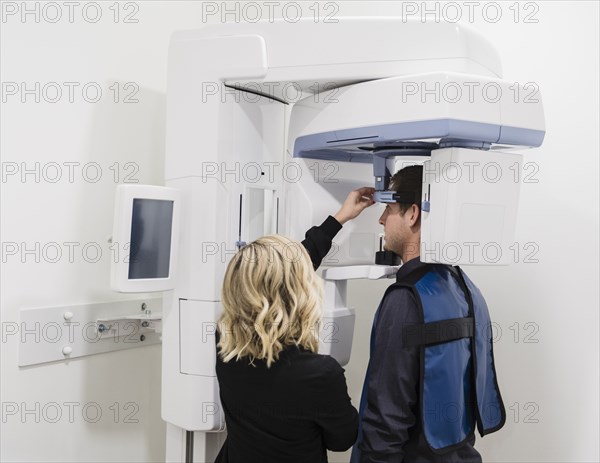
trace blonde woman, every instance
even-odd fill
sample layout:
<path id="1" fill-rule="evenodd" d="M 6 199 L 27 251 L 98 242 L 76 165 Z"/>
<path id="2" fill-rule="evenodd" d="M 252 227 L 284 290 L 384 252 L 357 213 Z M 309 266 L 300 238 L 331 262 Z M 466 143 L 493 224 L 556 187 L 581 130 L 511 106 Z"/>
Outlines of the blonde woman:
<path id="1" fill-rule="evenodd" d="M 307 232 L 306 240 L 302 243 L 277 235 L 263 237 L 242 248 L 231 260 L 226 270 L 222 292 L 223 314 L 218 323 L 218 350 L 216 371 L 219 382 L 221 399 L 226 419 L 228 437 L 217 459 L 216 463 L 327 463 L 327 450 L 343 451 L 351 447 L 357 437 L 358 415 L 349 398 L 343 368 L 332 357 L 317 354 L 322 295 L 322 281 L 314 272 L 330 248 L 332 239 L 346 221 L 356 217 L 365 208 L 373 204 L 371 187 L 352 191 L 338 213 Z"/>

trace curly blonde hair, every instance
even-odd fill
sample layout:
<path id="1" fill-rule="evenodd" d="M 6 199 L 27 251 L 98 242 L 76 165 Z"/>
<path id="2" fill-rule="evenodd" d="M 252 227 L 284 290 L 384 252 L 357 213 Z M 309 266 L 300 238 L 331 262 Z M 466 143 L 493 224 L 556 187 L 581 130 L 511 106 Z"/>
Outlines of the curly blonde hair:
<path id="1" fill-rule="evenodd" d="M 221 294 L 224 311 L 218 322 L 220 338 L 218 345 L 219 355 L 224 362 L 247 358 L 252 365 L 255 359 L 265 359 L 268 367 L 279 358 L 280 352 L 287 346 L 296 345 L 317 353 L 319 341 L 318 335 L 321 319 L 321 305 L 323 297 L 323 287 L 321 278 L 314 272 L 311 260 L 304 246 L 299 242 L 280 235 L 269 235 L 256 240 L 240 249 L 230 261 L 226 270 Z"/>

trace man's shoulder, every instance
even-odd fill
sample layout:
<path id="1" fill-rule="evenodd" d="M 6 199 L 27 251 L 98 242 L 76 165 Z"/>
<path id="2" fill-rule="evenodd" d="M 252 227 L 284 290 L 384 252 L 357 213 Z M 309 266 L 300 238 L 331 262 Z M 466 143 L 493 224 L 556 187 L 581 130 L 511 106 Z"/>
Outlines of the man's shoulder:
<path id="1" fill-rule="evenodd" d="M 398 276 L 397 281 L 390 285 L 384 294 L 384 303 L 413 303 L 418 306 L 416 293 L 418 293 L 418 283 L 429 274 L 434 273 L 449 273 L 457 277 L 458 271 L 453 266 L 444 264 L 426 264 L 419 262 L 418 265 L 414 265 L 409 272 Z"/>
<path id="2" fill-rule="evenodd" d="M 416 322 L 420 319 L 419 314 L 419 306 L 414 292 L 411 287 L 392 284 L 386 291 L 382 299 L 379 316 L 379 323 L 383 322 L 388 323 L 394 320 L 403 322 L 412 321 Z"/>
<path id="3" fill-rule="evenodd" d="M 401 302 L 409 302 L 416 301 L 412 285 L 400 282 L 395 282 L 388 287 L 385 292 L 382 301 L 385 304 Z"/>

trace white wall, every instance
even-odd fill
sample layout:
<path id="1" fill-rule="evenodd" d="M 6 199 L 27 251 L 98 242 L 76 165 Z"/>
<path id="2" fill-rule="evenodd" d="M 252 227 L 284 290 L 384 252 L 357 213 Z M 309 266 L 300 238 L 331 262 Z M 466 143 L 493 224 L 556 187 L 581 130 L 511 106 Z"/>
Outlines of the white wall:
<path id="1" fill-rule="evenodd" d="M 482 10 L 490 1 L 474 9 L 472 25 L 492 40 L 502 57 L 505 79 L 539 84 L 544 100 L 548 133 L 543 147 L 524 155 L 538 166 L 537 183 L 523 183 L 517 238 L 521 251 L 519 262 L 507 268 L 466 269 L 484 293 L 501 334 L 495 348 L 498 372 L 508 415 L 505 429 L 477 442 L 486 461 L 598 461 L 598 4 L 594 2 L 532 2 L 519 4 L 520 18 L 516 23 L 511 3 L 501 3 L 502 19 L 492 24 L 494 9 Z M 77 90 L 72 104 L 65 93 L 58 103 L 20 101 L 18 96 L 3 95 L 1 144 L 3 168 L 15 162 L 32 169 L 37 161 L 42 169 L 50 163 L 80 162 L 71 183 L 65 165 L 62 178 L 54 184 L 44 178 L 10 176 L 2 180 L 2 243 L 25 243 L 28 249 L 51 242 L 98 243 L 104 251 L 99 263 L 90 263 L 78 252 L 71 264 L 66 254 L 58 263 L 34 262 L 35 255 L 2 255 L 2 324 L 18 322 L 18 309 L 114 300 L 121 298 L 108 287 L 110 255 L 106 238 L 111 232 L 115 161 L 120 183 L 128 172 L 139 182 L 161 184 L 164 149 L 164 99 L 168 40 L 171 32 L 203 25 L 201 2 L 141 2 L 119 5 L 119 22 L 115 23 L 111 2 L 101 3 L 102 19 L 88 24 L 76 8 L 73 23 L 68 20 L 68 7 L 59 1 L 64 16 L 58 23 L 49 23 L 55 12 L 48 9 L 37 24 L 34 17 L 2 16 L 1 81 L 27 84 L 57 82 L 99 83 L 105 92 L 99 103 L 86 103 Z M 160 348 L 153 346 L 24 369 L 17 368 L 18 338 L 11 336 L 1 342 L 2 402 L 32 409 L 56 402 L 64 409 L 63 418 L 55 424 L 33 414 L 2 415 L 2 461 L 160 461 L 164 455 L 164 425 L 160 419 Z M 387 282 L 349 284 L 350 304 L 359 309 L 353 357 L 347 368 L 348 387 L 357 406 L 368 354 L 368 335 L 373 314 Z M 321 14 L 348 15 L 401 15 L 402 2 L 321 3 Z M 95 424 L 76 411 L 71 424 L 65 402 L 99 404 L 104 416 Z M 96 161 L 104 174 L 95 184 L 82 178 L 81 165 Z M 123 86 L 127 81 L 139 85 L 138 103 L 123 104 Z M 534 263 L 524 263 L 526 242 L 538 245 Z M 136 404 L 135 423 L 125 423 L 128 402 Z M 120 102 L 113 102 L 114 94 L 108 87 L 115 82 L 121 83 Z M 441 20 L 451 19 L 455 12 L 440 5 Z M 126 14 L 133 12 L 139 23 L 123 23 Z M 302 4 L 303 13 L 313 16 L 312 2 Z M 421 2 L 403 2 L 418 7 L 417 18 L 424 12 Z M 278 17 L 288 2 L 281 2 L 273 11 Z M 457 1 L 468 23 L 468 5 Z M 114 403 L 122 410 L 115 424 Z M 133 162 L 138 170 L 125 169 L 124 163 Z M 537 23 L 523 22 L 530 12 Z M 343 455 L 330 460 L 344 462 Z"/>
<path id="2" fill-rule="evenodd" d="M 201 25 L 192 8 L 170 8 L 154 3 L 138 3 L 137 23 L 114 23 L 111 3 L 101 2 L 102 19 L 90 24 L 81 17 L 82 5 L 76 10 L 73 23 L 69 23 L 67 7 L 60 3 L 65 16 L 61 22 L 51 23 L 29 16 L 24 24 L 18 17 L 2 17 L 2 82 L 26 82 L 31 89 L 36 82 L 79 82 L 73 104 L 65 93 L 59 103 L 35 102 L 31 96 L 23 105 L 18 97 L 8 97 L 2 107 L 2 164 L 17 162 L 32 168 L 40 162 L 41 178 L 12 176 L 2 183 L 2 243 L 25 243 L 28 249 L 48 243 L 81 242 L 70 264 L 66 246 L 61 261 L 51 264 L 41 256 L 38 264 L 33 256 L 2 256 L 2 327 L 19 321 L 18 309 L 110 301 L 124 298 L 109 289 L 110 252 L 106 238 L 111 234 L 115 181 L 122 183 L 126 175 L 140 183 L 163 184 L 166 67 L 168 41 L 173 30 Z M 18 336 L 10 336 L 2 344 L 2 403 L 7 407 L 16 402 L 20 412 L 16 415 L 2 414 L 2 461 L 162 461 L 165 455 L 165 426 L 160 417 L 160 345 L 71 360 L 67 362 L 22 369 L 17 368 Z M 100 84 L 104 97 L 97 103 L 87 103 L 80 94 L 81 87 L 89 82 Z M 84 243 L 97 243 L 104 253 L 97 263 L 87 262 L 80 252 Z M 82 178 L 82 167 L 91 162 L 98 162 L 103 174 L 95 184 Z M 127 81 L 138 85 L 137 103 L 123 103 Z M 44 180 L 56 176 L 48 165 L 53 161 L 63 166 L 63 177 L 54 183 Z M 78 162 L 72 183 L 65 163 Z M 113 91 L 108 88 L 118 81 L 121 91 L 115 104 Z M 54 424 L 56 408 L 58 403 L 63 417 Z M 102 418 L 93 424 L 97 407 L 102 410 Z M 95 178 L 93 166 L 84 174 Z M 54 18 L 54 11 L 46 9 L 47 17 Z M 35 411 L 22 417 L 24 408 Z M 134 11 L 120 6 L 121 13 Z M 27 7 L 34 8 L 38 2 L 30 2 Z M 75 411 L 71 422 L 69 406 Z M 94 9 L 86 11 L 93 19 Z"/>

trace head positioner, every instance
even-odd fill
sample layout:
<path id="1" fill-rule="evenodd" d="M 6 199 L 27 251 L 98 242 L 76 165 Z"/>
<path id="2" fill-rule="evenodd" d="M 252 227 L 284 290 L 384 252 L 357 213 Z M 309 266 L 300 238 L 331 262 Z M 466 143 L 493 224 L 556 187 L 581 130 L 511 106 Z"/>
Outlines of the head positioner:
<path id="1" fill-rule="evenodd" d="M 433 143 L 409 142 L 396 143 L 391 147 L 375 149 L 372 155 L 373 165 L 373 172 L 375 179 L 375 192 L 373 198 L 375 202 L 388 203 L 415 204 L 420 205 L 421 197 L 415 197 L 415 193 L 411 191 L 389 191 L 390 181 L 392 174 L 388 166 L 388 160 L 393 160 L 397 157 L 408 156 L 422 156 L 426 157 L 431 155 L 431 150 L 437 148 L 437 145 Z"/>

